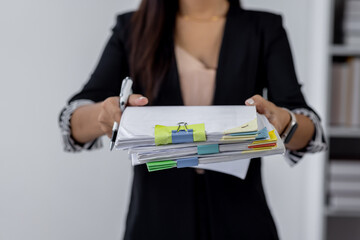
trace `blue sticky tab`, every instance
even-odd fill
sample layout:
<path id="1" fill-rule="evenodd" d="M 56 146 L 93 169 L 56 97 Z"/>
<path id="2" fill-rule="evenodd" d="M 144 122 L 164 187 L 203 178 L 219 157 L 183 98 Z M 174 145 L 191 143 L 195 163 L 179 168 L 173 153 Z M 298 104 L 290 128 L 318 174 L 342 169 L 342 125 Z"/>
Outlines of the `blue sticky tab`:
<path id="1" fill-rule="evenodd" d="M 177 130 L 172 130 L 172 143 L 189 143 L 194 142 L 193 137 L 193 129 L 189 129 L 186 131 L 187 130 L 183 130 L 175 131 Z"/>
<path id="2" fill-rule="evenodd" d="M 182 168 L 196 166 L 198 165 L 198 161 L 199 162 L 197 157 L 191 157 L 193 158 L 188 158 L 178 159 L 177 162 L 177 168 Z"/>
<path id="3" fill-rule="evenodd" d="M 263 128 L 263 129 L 258 132 L 258 135 L 255 140 L 261 140 L 269 138 L 269 135 L 266 127 Z"/>
<path id="4" fill-rule="evenodd" d="M 198 153 L 199 155 L 212 154 L 219 153 L 219 145 L 217 144 L 210 144 L 208 145 L 198 145 L 197 147 Z"/>

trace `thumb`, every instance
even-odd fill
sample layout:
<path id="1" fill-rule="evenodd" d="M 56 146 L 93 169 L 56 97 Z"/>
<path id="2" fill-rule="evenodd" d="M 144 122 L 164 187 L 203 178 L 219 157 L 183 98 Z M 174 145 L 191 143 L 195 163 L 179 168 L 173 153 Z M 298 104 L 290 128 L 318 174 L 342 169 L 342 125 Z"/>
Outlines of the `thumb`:
<path id="1" fill-rule="evenodd" d="M 258 113 L 263 114 L 265 113 L 266 107 L 265 99 L 259 95 L 255 95 L 245 101 L 245 104 L 248 106 L 255 106 Z"/>
<path id="2" fill-rule="evenodd" d="M 145 97 L 139 94 L 133 94 L 129 96 L 129 98 L 128 102 L 130 106 L 142 106 L 148 104 L 148 99 Z"/>

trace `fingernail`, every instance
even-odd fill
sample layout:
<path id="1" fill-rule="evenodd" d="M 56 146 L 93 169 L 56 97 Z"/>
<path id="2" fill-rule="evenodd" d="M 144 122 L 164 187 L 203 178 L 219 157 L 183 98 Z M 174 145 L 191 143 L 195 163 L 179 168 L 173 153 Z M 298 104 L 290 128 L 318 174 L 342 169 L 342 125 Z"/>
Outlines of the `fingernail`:
<path id="1" fill-rule="evenodd" d="M 247 99 L 246 102 L 247 103 L 251 105 L 254 104 L 254 100 L 251 98 L 249 99 Z"/>
<path id="2" fill-rule="evenodd" d="M 142 96 L 143 97 L 139 97 L 138 100 L 141 100 L 146 98 Z"/>

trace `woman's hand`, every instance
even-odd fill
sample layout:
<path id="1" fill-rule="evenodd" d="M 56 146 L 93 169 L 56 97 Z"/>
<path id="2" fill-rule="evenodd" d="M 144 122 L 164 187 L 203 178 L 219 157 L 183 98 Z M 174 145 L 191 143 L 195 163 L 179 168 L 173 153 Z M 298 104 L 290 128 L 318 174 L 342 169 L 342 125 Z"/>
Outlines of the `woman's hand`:
<path id="1" fill-rule="evenodd" d="M 114 121 L 120 122 L 121 115 L 121 111 L 119 105 L 119 97 L 110 97 L 99 103 L 85 105 L 78 108 L 74 111 L 70 121 L 71 121 L 71 132 L 72 136 L 77 142 L 82 143 L 86 143 L 92 141 L 97 138 L 105 134 L 110 137 L 112 133 L 112 128 Z M 148 99 L 138 94 L 133 94 L 129 96 L 128 105 L 133 106 L 142 106 L 148 104 Z"/>
<path id="2" fill-rule="evenodd" d="M 105 134 L 109 137 L 111 137 L 112 133 L 112 129 L 114 121 L 118 122 L 119 123 L 120 122 L 121 114 L 122 114 L 119 105 L 119 97 L 110 97 L 106 99 L 101 103 L 101 108 L 98 117 L 98 122 L 100 126 L 100 128 L 103 132 L 103 134 Z M 129 96 L 128 105 L 131 106 L 143 106 L 147 104 L 148 104 L 148 99 L 145 97 L 141 95 L 137 94 L 133 94 Z"/>
<path id="3" fill-rule="evenodd" d="M 246 100 L 245 104 L 248 106 L 256 106 L 256 109 L 258 113 L 263 114 L 266 116 L 269 121 L 276 129 L 279 134 L 281 134 L 289 123 L 291 118 L 289 113 L 284 109 L 276 106 L 276 105 L 271 102 L 266 100 L 262 97 L 259 95 L 255 95 L 247 100 Z"/>
<path id="4" fill-rule="evenodd" d="M 266 116 L 270 122 L 275 127 L 279 134 L 283 132 L 289 123 L 291 119 L 290 114 L 284 109 L 277 106 L 271 102 L 266 100 L 259 95 L 256 95 L 246 100 L 245 104 L 249 106 L 256 106 L 257 112 Z M 315 129 L 313 122 L 307 117 L 299 114 L 295 114 L 297 120 L 298 126 L 293 136 L 288 144 L 286 144 L 286 147 L 291 150 L 298 150 L 304 148 L 309 142 L 313 136 Z"/>

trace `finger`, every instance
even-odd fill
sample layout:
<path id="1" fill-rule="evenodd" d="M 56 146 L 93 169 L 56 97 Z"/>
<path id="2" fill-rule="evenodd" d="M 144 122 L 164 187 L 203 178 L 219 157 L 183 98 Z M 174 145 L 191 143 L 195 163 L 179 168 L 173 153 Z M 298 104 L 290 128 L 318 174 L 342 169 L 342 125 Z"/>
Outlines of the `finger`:
<path id="1" fill-rule="evenodd" d="M 258 113 L 263 114 L 269 114 L 269 111 L 267 109 L 267 102 L 264 98 L 259 95 L 255 95 L 245 101 L 245 104 L 248 106 L 255 106 Z"/>
<path id="2" fill-rule="evenodd" d="M 145 97 L 139 94 L 133 94 L 129 96 L 128 104 L 131 106 L 142 106 L 148 104 L 148 99 Z"/>

